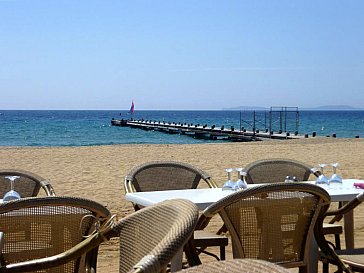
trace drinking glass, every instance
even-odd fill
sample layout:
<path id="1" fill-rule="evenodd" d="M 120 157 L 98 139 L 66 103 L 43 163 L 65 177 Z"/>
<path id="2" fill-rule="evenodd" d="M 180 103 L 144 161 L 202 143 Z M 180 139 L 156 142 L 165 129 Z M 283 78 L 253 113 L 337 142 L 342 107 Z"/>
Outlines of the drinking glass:
<path id="1" fill-rule="evenodd" d="M 330 185 L 328 184 L 330 183 L 328 178 L 324 175 L 324 167 L 328 166 L 326 165 L 328 164 L 319 164 L 321 170 L 321 174 L 320 175 L 316 180 L 316 184 Z"/>
<path id="2" fill-rule="evenodd" d="M 21 198 L 18 192 L 17 193 L 14 189 L 15 180 L 19 178 L 19 176 L 6 176 L 5 178 L 9 179 L 11 184 L 11 190 L 4 195 L 3 200 L 3 201 L 7 201 L 16 200 Z"/>
<path id="3" fill-rule="evenodd" d="M 236 168 L 236 170 L 238 173 L 238 177 L 239 177 L 235 184 L 236 188 L 239 189 L 245 189 L 247 188 L 247 184 L 245 180 L 245 176 L 248 174 L 244 171 L 243 172 L 243 168 Z"/>
<path id="4" fill-rule="evenodd" d="M 231 179 L 231 174 L 233 170 L 232 168 L 226 168 L 225 171 L 226 173 L 227 171 L 228 179 L 223 185 L 222 190 L 233 190 L 235 185 L 233 181 Z"/>
<path id="5" fill-rule="evenodd" d="M 342 184 L 342 177 L 340 176 L 336 173 L 338 166 L 339 168 L 339 163 L 332 163 L 334 164 L 330 164 L 333 168 L 333 173 L 329 180 L 330 184 Z"/>

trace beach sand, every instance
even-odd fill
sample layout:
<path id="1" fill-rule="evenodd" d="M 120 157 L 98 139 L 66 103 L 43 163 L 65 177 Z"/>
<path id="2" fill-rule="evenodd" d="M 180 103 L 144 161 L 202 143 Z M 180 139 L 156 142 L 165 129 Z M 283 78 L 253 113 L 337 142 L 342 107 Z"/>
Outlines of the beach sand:
<path id="1" fill-rule="evenodd" d="M 318 138 L 312 139 L 242 143 L 229 143 L 182 145 L 122 145 L 79 147 L 38 147 L 34 148 L 22 147 L 0 147 L 0 168 L 18 168 L 37 173 L 51 182 L 56 191 L 57 195 L 78 196 L 92 199 L 102 203 L 121 218 L 133 212 L 131 204 L 124 199 L 124 189 L 123 185 L 124 177 L 132 167 L 145 162 L 155 160 L 173 160 L 187 162 L 204 170 L 212 176 L 217 183 L 221 185 L 226 179 L 225 167 L 242 167 L 249 163 L 260 159 L 280 157 L 299 160 L 315 166 L 320 163 L 340 163 L 339 174 L 346 178 L 364 179 L 364 139 L 348 139 Z M 101 246 L 99 255 L 98 266 L 99 272 L 118 272 L 118 243 L 116 239 Z M 364 211 L 361 205 L 355 212 L 355 228 L 356 244 L 364 246 Z M 209 228 L 213 231 L 220 224 L 217 219 Z M 229 247 L 228 256 L 231 252 Z"/>

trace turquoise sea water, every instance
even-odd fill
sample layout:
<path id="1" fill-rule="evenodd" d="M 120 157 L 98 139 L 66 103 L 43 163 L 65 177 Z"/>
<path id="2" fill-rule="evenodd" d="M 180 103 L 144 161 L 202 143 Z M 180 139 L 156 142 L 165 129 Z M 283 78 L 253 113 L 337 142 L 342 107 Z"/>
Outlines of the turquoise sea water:
<path id="1" fill-rule="evenodd" d="M 131 118 L 126 111 L 50 111 L 0 110 L 0 146 L 78 146 L 149 143 L 154 144 L 174 144 L 215 142 L 217 141 L 196 139 L 185 135 L 172 135 L 159 132 L 147 131 L 125 127 L 117 127 L 111 126 L 111 118 Z M 286 124 L 280 124 L 278 117 L 272 117 L 272 127 L 276 132 L 281 125 L 285 131 L 293 132 L 297 129 L 302 134 L 316 132 L 320 136 L 336 134 L 338 138 L 352 138 L 356 136 L 364 137 L 364 111 L 300 111 L 298 128 L 296 128 L 295 114 L 291 114 L 286 117 Z M 133 116 L 134 119 L 139 119 L 200 124 L 212 125 L 239 128 L 241 125 L 250 130 L 253 120 L 253 112 L 242 112 L 241 117 L 239 111 L 136 111 Z M 262 129 L 269 124 L 264 112 L 257 112 L 256 119 L 256 127 Z"/>

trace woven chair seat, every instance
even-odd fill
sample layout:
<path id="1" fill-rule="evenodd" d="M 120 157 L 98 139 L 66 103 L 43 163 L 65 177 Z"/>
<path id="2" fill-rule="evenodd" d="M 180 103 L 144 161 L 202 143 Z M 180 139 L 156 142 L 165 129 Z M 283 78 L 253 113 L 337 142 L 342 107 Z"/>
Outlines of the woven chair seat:
<path id="1" fill-rule="evenodd" d="M 227 246 L 228 244 L 228 237 L 224 235 L 220 235 L 202 230 L 198 230 L 194 231 L 195 240 L 195 244 L 197 247 L 206 246 L 214 246 L 218 245 Z M 196 241 L 196 237 L 198 238 Z"/>
<path id="2" fill-rule="evenodd" d="M 234 259 L 234 260 L 214 262 L 200 265 L 193 267 L 180 271 L 180 272 L 191 273 L 290 273 L 290 271 L 278 265 L 265 261 L 261 260 L 245 259 Z"/>
<path id="3" fill-rule="evenodd" d="M 226 258 L 225 253 L 227 252 L 225 251 L 227 244 L 228 246 L 229 241 L 227 236 L 205 231 L 206 230 L 195 230 L 194 233 L 194 246 L 199 249 L 197 251 L 201 248 L 201 252 L 214 257 L 218 260 L 225 260 Z M 219 246 L 220 248 L 220 258 L 215 255 L 209 252 L 205 252 L 205 248 L 209 247 L 213 247 L 215 246 Z"/>

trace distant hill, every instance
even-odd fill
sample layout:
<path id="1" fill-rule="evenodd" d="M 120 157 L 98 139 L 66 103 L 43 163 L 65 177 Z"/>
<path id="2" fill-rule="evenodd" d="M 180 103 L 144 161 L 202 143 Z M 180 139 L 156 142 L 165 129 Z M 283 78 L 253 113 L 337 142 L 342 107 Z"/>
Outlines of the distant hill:
<path id="1" fill-rule="evenodd" d="M 364 108 L 358 108 L 347 105 L 325 105 L 321 106 L 308 108 L 306 107 L 302 108 L 298 107 L 298 110 L 317 111 L 349 111 L 360 110 L 364 110 Z M 228 110 L 255 111 L 253 110 L 262 111 L 269 111 L 270 107 L 250 106 L 236 106 L 238 107 L 224 108 L 221 110 Z"/>
<path id="2" fill-rule="evenodd" d="M 364 110 L 363 108 L 356 108 L 351 106 L 345 105 L 323 105 L 325 106 L 321 106 L 310 108 L 300 108 L 300 110 L 322 110 L 331 111 L 331 110 L 335 111 L 346 110 L 344 111 L 357 110 Z"/>

